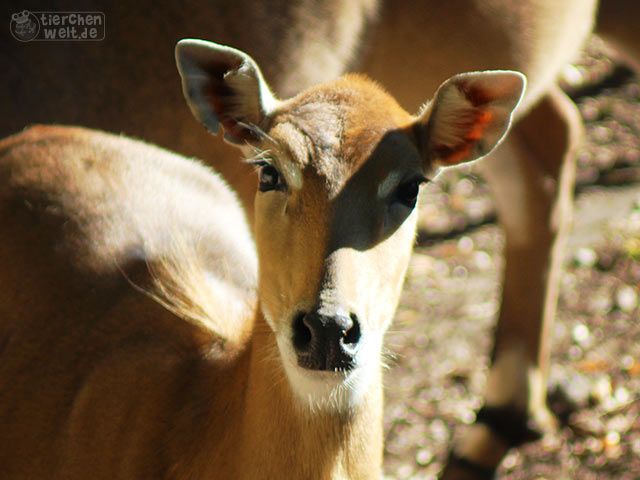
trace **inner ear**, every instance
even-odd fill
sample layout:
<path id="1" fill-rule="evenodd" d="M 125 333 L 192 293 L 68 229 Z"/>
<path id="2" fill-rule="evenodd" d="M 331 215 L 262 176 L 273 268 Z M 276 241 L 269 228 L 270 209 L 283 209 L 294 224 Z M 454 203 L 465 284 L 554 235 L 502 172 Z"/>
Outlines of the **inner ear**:
<path id="1" fill-rule="evenodd" d="M 260 140 L 262 131 L 267 128 L 268 121 L 278 102 L 271 92 L 256 62 L 248 55 L 240 50 L 206 41 L 191 39 L 179 41 L 176 47 L 176 62 L 182 81 L 184 95 L 193 114 L 212 133 L 217 134 L 221 125 L 224 130 L 224 139 L 233 143 L 255 142 Z"/>
<path id="2" fill-rule="evenodd" d="M 524 90 L 526 79 L 521 73 L 509 71 L 489 71 L 485 72 L 473 72 L 457 75 L 443 83 L 436 93 L 434 99 L 420 115 L 415 127 L 422 138 L 423 153 L 429 165 L 442 166 L 450 166 L 478 159 L 487 154 L 496 147 L 505 135 L 510 125 L 513 112 L 517 106 Z"/>

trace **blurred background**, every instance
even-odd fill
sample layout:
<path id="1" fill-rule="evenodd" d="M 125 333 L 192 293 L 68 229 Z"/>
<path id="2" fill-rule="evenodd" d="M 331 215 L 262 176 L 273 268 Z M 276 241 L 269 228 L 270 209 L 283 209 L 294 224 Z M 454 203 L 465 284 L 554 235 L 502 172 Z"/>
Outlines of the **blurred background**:
<path id="1" fill-rule="evenodd" d="M 554 334 L 550 381 L 555 387 L 550 404 L 560 413 L 568 428 L 510 453 L 499 471 L 500 479 L 600 479 L 640 479 L 640 82 L 627 67 L 611 59 L 602 41 L 594 37 L 577 63 L 565 67 L 562 87 L 575 99 L 586 122 L 586 139 L 579 152 L 574 226 L 566 256 L 558 314 Z M 392 479 L 435 478 L 443 466 L 455 425 L 473 422 L 485 382 L 491 347 L 490 334 L 499 305 L 502 234 L 494 222 L 495 214 L 487 185 L 477 173 L 469 169 L 446 173 L 429 186 L 429 203 L 422 202 L 418 245 L 412 258 L 401 304 L 387 340 L 385 475 Z M 576 412 L 567 411 L 567 404 L 573 402 Z"/>

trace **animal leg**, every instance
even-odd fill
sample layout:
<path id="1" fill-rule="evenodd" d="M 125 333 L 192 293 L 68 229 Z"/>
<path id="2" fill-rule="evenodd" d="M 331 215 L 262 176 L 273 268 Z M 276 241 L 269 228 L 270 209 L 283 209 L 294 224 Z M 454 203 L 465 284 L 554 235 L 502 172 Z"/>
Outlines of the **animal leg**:
<path id="1" fill-rule="evenodd" d="M 483 407 L 478 411 L 476 420 L 455 444 L 451 457 L 442 477 L 447 480 L 492 478 L 495 470 L 509 449 L 535 438 L 534 432 L 555 428 L 556 420 L 546 407 L 546 388 L 552 327 L 556 312 L 563 251 L 570 220 L 575 171 L 575 151 L 582 135 L 582 122 L 576 105 L 556 86 L 516 124 L 506 140 L 482 166 L 494 193 L 499 218 L 505 233 L 505 263 L 502 304 L 495 332 L 494 344 Z"/>

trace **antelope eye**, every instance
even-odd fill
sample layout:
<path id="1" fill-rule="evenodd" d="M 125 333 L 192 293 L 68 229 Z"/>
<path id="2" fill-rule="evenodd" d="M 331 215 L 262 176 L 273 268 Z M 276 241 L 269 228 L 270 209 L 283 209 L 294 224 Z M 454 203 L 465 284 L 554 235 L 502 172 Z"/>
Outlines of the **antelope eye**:
<path id="1" fill-rule="evenodd" d="M 280 190 L 284 189 L 284 184 L 279 173 L 276 168 L 269 164 L 265 164 L 260 167 L 259 172 L 259 189 L 261 192 L 265 192 L 273 190 Z"/>
<path id="2" fill-rule="evenodd" d="M 420 184 L 423 183 L 424 179 L 416 179 L 404 183 L 399 185 L 396 191 L 396 200 L 409 208 L 414 208 L 416 204 L 419 191 Z"/>

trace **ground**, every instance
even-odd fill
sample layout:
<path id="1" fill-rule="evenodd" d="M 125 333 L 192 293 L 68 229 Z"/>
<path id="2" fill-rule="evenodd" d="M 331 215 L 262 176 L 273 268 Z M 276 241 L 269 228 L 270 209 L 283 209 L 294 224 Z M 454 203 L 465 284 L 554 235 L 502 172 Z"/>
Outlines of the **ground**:
<path id="1" fill-rule="evenodd" d="M 554 333 L 550 384 L 560 386 L 578 407 L 558 433 L 546 435 L 542 440 L 515 450 L 505 459 L 498 475 L 502 479 L 601 479 L 632 480 L 640 477 L 640 81 L 606 55 L 600 42 L 595 39 L 581 59 L 564 71 L 563 86 L 576 99 L 587 126 L 587 138 L 580 151 L 575 224 L 566 257 L 559 306 Z M 488 190 L 481 178 L 471 171 L 460 171 L 438 180 L 422 198 L 422 229 L 410 267 L 398 313 L 387 340 L 385 473 L 391 478 L 434 478 L 442 468 L 456 424 L 471 423 L 480 404 L 487 371 L 492 329 L 498 307 L 503 238 L 500 228 L 493 223 L 494 215 Z"/>

